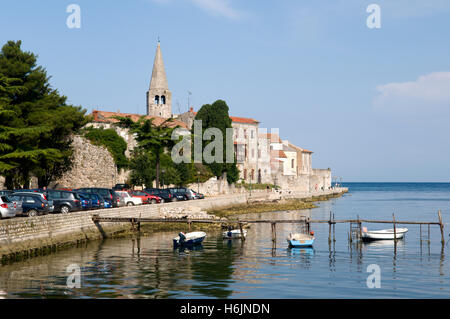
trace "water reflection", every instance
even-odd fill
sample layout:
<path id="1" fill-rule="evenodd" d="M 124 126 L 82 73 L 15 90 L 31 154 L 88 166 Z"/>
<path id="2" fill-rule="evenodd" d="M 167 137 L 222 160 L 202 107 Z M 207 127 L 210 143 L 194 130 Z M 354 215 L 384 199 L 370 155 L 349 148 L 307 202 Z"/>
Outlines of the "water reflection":
<path id="1" fill-rule="evenodd" d="M 379 264 L 383 271 L 383 290 L 371 290 L 369 297 L 423 297 L 416 292 L 434 297 L 449 296 L 449 280 L 445 275 L 446 268 L 443 248 L 439 253 L 434 243 L 421 243 L 414 238 L 412 230 L 408 240 L 371 242 L 365 243 L 354 241 L 350 243 L 346 235 L 348 225 L 336 227 L 336 240 L 328 241 L 329 224 L 314 225 L 316 241 L 313 248 L 289 248 L 286 239 L 289 233 L 300 231 L 298 225 L 279 223 L 277 227 L 277 239 L 272 241 L 270 224 L 251 225 L 245 241 L 239 239 L 223 240 L 221 232 L 210 232 L 202 245 L 197 246 L 173 248 L 172 241 L 177 232 L 155 233 L 148 237 L 135 237 L 128 239 L 108 239 L 54 254 L 0 267 L 0 293 L 0 297 L 57 298 L 182 298 L 197 297 L 220 298 L 240 297 L 261 298 L 296 298 L 308 291 L 307 297 L 360 297 L 367 292 L 366 280 L 367 275 L 366 269 L 369 264 Z M 66 284 L 67 276 L 66 269 L 69 264 L 77 264 L 81 266 L 82 277 L 80 289 L 67 289 Z M 277 212 L 245 216 L 250 219 L 296 219 L 311 213 L 307 212 Z M 315 211 L 316 217 L 327 219 L 331 203 Z M 337 207 L 337 218 L 343 218 Z"/>

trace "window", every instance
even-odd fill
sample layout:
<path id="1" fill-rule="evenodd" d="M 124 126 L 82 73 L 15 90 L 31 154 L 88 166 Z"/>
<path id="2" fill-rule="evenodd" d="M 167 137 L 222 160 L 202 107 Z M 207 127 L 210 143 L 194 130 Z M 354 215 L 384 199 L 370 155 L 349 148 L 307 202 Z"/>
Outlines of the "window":
<path id="1" fill-rule="evenodd" d="M 251 180 L 254 180 L 254 169 L 252 169 L 251 172 Z"/>
<path id="2" fill-rule="evenodd" d="M 247 178 L 247 169 L 244 169 L 244 180 L 248 179 Z"/>
<path id="3" fill-rule="evenodd" d="M 71 198 L 71 193 L 66 192 L 62 192 L 61 194 L 61 198 L 67 199 Z"/>
<path id="4" fill-rule="evenodd" d="M 5 203 L 10 203 L 11 202 L 7 196 L 1 196 L 1 200 Z"/>
<path id="5" fill-rule="evenodd" d="M 294 168 L 294 159 L 292 159 L 291 162 L 291 168 Z"/>
<path id="6" fill-rule="evenodd" d="M 24 201 L 27 203 L 34 204 L 36 202 L 34 198 L 30 196 L 26 196 Z"/>
<path id="7" fill-rule="evenodd" d="M 156 95 L 154 99 L 154 104 L 159 104 L 159 100 L 160 100 L 158 95 Z"/>
<path id="8" fill-rule="evenodd" d="M 48 194 L 48 199 L 50 200 L 57 199 L 61 198 L 61 192 L 53 191 L 49 191 Z"/>
<path id="9" fill-rule="evenodd" d="M 251 137 L 253 140 L 254 136 L 254 132 L 255 131 L 251 130 Z"/>
<path id="10" fill-rule="evenodd" d="M 164 95 L 162 96 L 161 97 L 161 104 L 166 104 L 166 99 Z"/>

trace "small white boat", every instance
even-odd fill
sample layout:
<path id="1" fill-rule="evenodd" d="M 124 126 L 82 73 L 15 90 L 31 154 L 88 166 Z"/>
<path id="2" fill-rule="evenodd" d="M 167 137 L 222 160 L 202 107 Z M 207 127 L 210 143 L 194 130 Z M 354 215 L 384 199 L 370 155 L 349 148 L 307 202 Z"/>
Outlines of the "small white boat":
<path id="1" fill-rule="evenodd" d="M 235 230 L 230 230 L 223 232 L 223 238 L 226 239 L 238 239 L 244 237 L 246 237 L 247 233 L 247 230 L 243 229 L 242 234 L 240 230 L 241 229 L 233 229 Z"/>
<path id="2" fill-rule="evenodd" d="M 364 241 L 379 240 L 394 240 L 394 229 L 388 229 L 371 231 L 367 231 L 367 227 L 363 227 L 362 232 L 362 240 Z M 404 235 L 408 232 L 408 228 L 396 228 L 396 230 L 395 235 L 396 239 L 400 239 L 404 238 Z"/>
<path id="3" fill-rule="evenodd" d="M 184 234 L 183 232 L 180 232 L 178 237 L 173 238 L 173 243 L 175 247 L 187 245 L 194 245 L 201 244 L 205 237 L 206 237 L 206 233 L 198 231 L 199 232 L 192 232 Z"/>
<path id="4" fill-rule="evenodd" d="M 292 234 L 292 232 L 287 239 L 287 243 L 288 242 L 290 247 L 312 247 L 314 242 L 315 238 L 311 235 L 300 233 L 296 233 Z"/>

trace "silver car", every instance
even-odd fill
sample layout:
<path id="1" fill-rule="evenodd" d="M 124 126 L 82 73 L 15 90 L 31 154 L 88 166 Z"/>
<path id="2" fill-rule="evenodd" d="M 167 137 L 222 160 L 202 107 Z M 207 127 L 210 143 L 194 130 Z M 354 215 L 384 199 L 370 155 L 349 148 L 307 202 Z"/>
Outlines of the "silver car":
<path id="1" fill-rule="evenodd" d="M 0 197 L 0 219 L 5 218 L 11 218 L 16 216 L 17 215 L 21 215 L 23 211 L 22 208 L 22 202 L 18 201 L 12 201 L 8 196 L 4 195 Z"/>

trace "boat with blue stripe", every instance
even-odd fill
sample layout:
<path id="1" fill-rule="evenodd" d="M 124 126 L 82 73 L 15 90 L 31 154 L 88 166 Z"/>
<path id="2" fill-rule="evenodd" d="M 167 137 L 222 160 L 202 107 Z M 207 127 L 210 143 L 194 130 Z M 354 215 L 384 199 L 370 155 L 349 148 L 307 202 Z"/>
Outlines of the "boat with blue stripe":
<path id="1" fill-rule="evenodd" d="M 287 241 L 289 245 L 289 247 L 301 248 L 302 247 L 312 247 L 314 243 L 315 239 L 312 235 L 305 234 L 301 233 L 291 233 L 287 239 Z"/>

